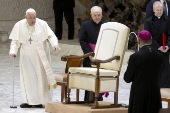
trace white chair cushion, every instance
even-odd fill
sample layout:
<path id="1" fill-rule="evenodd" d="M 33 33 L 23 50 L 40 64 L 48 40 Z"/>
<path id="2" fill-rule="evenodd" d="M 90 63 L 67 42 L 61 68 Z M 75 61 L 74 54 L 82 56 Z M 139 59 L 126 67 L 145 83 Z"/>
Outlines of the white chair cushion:
<path id="1" fill-rule="evenodd" d="M 170 88 L 161 88 L 161 98 L 163 98 L 170 99 Z"/>
<path id="2" fill-rule="evenodd" d="M 81 89 L 95 92 L 95 85 L 96 77 L 92 75 L 91 76 L 86 74 L 74 73 L 72 74 L 70 74 L 69 77 L 69 88 Z M 109 77 L 111 78 L 100 78 L 100 84 L 99 88 L 100 86 L 99 91 L 100 93 L 105 92 L 116 92 L 116 90 L 117 78 Z"/>
<path id="3" fill-rule="evenodd" d="M 70 67 L 69 70 L 69 72 L 74 73 L 83 73 L 96 76 L 97 70 L 97 68 L 85 67 L 77 67 L 79 68 L 75 67 Z M 100 71 L 99 76 L 117 76 L 118 75 L 118 71 L 113 70 L 99 69 L 99 73 Z"/>

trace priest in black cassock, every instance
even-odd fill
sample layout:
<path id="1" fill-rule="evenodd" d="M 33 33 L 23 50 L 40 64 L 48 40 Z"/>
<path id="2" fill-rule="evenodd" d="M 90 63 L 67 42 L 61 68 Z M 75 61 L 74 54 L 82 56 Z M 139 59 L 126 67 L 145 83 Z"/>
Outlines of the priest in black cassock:
<path id="1" fill-rule="evenodd" d="M 147 4 L 146 9 L 146 18 L 148 18 L 154 15 L 153 8 L 153 4 L 155 1 L 159 1 L 164 4 L 164 8 L 163 15 L 168 17 L 169 19 L 170 17 L 170 1 L 166 0 L 149 0 L 151 1 Z"/>
<path id="2" fill-rule="evenodd" d="M 128 109 L 128 113 L 158 113 L 160 109 L 161 108 L 162 108 L 161 98 L 160 91 L 160 79 L 165 65 L 164 56 L 159 52 L 151 47 L 152 40 L 152 36 L 151 35 L 148 31 L 144 30 L 139 33 L 138 43 L 140 48 L 139 51 L 131 55 L 129 59 L 127 69 L 124 75 L 124 78 L 125 82 L 129 83 L 132 82 L 130 94 L 129 105 Z"/>
<path id="3" fill-rule="evenodd" d="M 152 35 L 153 39 L 152 40 L 152 47 L 153 47 L 162 54 L 164 55 L 164 59 L 166 60 L 166 64 L 165 69 L 162 75 L 161 80 L 161 88 L 170 88 L 170 70 L 169 57 L 169 53 L 168 53 L 170 45 L 170 22 L 169 18 L 164 16 L 163 14 L 163 10 L 164 6 L 163 5 L 160 1 L 156 1 L 155 3 L 154 1 L 153 7 L 154 15 L 151 17 L 145 20 L 144 29 L 149 31 Z M 163 44 L 162 39 L 162 34 L 166 34 L 167 38 L 167 42 L 165 46 L 165 49 L 163 49 L 162 42 Z"/>
<path id="4" fill-rule="evenodd" d="M 94 51 L 90 48 L 89 43 L 92 44 L 96 44 L 100 28 L 103 23 L 104 23 L 106 22 L 101 20 L 102 18 L 102 9 L 98 6 L 93 6 L 91 9 L 91 14 L 92 20 L 90 20 L 86 21 L 81 24 L 80 32 L 80 36 L 79 39 L 81 47 L 84 53 L 85 54 L 89 52 L 93 52 Z M 89 91 L 85 91 L 85 96 L 84 101 L 94 101 L 94 93 Z M 83 62 L 83 66 L 86 67 L 91 67 L 89 58 L 85 58 Z M 101 93 L 99 96 L 99 100 L 103 101 L 102 95 Z"/>

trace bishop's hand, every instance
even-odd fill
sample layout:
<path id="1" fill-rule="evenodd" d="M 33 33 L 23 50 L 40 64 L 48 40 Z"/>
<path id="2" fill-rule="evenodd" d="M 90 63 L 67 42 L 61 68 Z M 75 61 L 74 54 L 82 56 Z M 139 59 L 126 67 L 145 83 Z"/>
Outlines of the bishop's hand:
<path id="1" fill-rule="evenodd" d="M 12 58 L 15 58 L 17 56 L 14 54 L 10 54 L 8 55 Z"/>

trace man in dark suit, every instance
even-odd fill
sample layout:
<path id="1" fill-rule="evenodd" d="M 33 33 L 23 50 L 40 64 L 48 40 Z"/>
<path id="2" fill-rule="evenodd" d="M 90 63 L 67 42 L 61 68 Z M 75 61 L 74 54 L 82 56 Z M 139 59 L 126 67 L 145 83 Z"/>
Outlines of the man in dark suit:
<path id="1" fill-rule="evenodd" d="M 162 76 L 161 81 L 161 88 L 170 88 L 170 74 L 169 57 L 168 52 L 170 45 L 170 23 L 169 18 L 168 18 L 165 16 L 163 16 L 163 5 L 160 1 L 156 1 L 155 3 L 154 1 L 153 7 L 154 15 L 146 19 L 144 25 L 144 29 L 149 31 L 152 35 L 153 39 L 152 40 L 152 47 L 154 47 L 154 49 L 158 51 L 162 54 L 164 55 L 164 59 L 166 60 L 166 64 L 165 69 Z M 163 49 L 162 42 L 162 34 L 166 34 L 167 36 L 167 42 L 164 50 L 164 47 Z"/>
<path id="2" fill-rule="evenodd" d="M 74 38 L 74 13 L 73 9 L 75 6 L 75 0 L 53 0 L 53 6 L 55 18 L 55 33 L 58 39 L 61 40 L 62 38 L 62 31 L 63 27 L 62 29 L 63 13 L 64 13 L 65 18 L 68 25 L 68 39 L 71 40 Z"/>
<path id="3" fill-rule="evenodd" d="M 160 81 L 161 75 L 163 71 L 164 67 L 164 56 L 160 53 L 151 47 L 152 40 L 152 36 L 151 35 L 148 31 L 144 30 L 139 33 L 138 43 L 140 48 L 138 52 L 135 53 L 130 56 L 126 72 L 125 71 L 124 78 L 125 82 L 129 83 L 132 82 L 130 94 L 129 105 L 128 109 L 128 113 L 158 113 L 159 109 L 162 108 L 161 98 L 160 91 Z"/>
<path id="4" fill-rule="evenodd" d="M 156 1 L 160 1 L 162 3 L 166 2 L 165 3 L 164 15 L 168 17 L 169 19 L 170 17 L 170 2 L 166 0 L 152 0 L 147 4 L 146 9 L 146 18 L 148 18 L 152 16 L 153 14 L 154 16 L 153 7 L 153 3 Z M 166 14 L 165 15 L 165 13 L 166 13 Z"/>
<path id="5" fill-rule="evenodd" d="M 100 28 L 103 23 L 104 23 L 106 22 L 101 20 L 102 18 L 102 10 L 101 8 L 97 6 L 93 6 L 91 9 L 91 14 L 92 20 L 90 20 L 86 21 L 81 24 L 80 33 L 80 39 L 79 39 L 81 47 L 84 53 L 85 54 L 89 52 L 93 52 L 94 51 L 90 48 L 89 43 L 92 44 L 96 44 Z M 84 100 L 87 101 L 91 100 L 92 102 L 94 99 L 94 93 L 87 91 L 85 91 L 85 96 Z M 85 58 L 83 62 L 83 66 L 86 67 L 91 67 L 89 58 Z M 101 93 L 99 96 L 99 100 L 103 100 Z"/>

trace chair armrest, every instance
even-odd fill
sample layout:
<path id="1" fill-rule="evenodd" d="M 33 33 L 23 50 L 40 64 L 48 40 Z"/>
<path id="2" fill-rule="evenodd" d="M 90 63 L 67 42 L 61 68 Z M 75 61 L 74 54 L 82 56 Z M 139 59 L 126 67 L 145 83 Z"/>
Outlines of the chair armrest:
<path id="1" fill-rule="evenodd" d="M 80 59 L 85 58 L 90 56 L 94 56 L 94 53 L 93 52 L 89 52 L 89 53 L 79 56 L 75 55 L 63 56 L 61 57 L 61 61 L 67 61 L 69 59 Z"/>
<path id="2" fill-rule="evenodd" d="M 97 78 L 99 78 L 99 74 L 100 72 L 99 73 L 100 63 L 105 63 L 115 60 L 120 60 L 120 56 L 114 56 L 105 60 L 92 59 L 94 58 L 91 56 L 89 56 L 89 58 L 93 64 L 95 64 L 97 67 L 97 74 L 96 72 Z"/>
<path id="3" fill-rule="evenodd" d="M 103 60 L 93 59 L 93 56 L 89 56 L 89 60 L 90 59 L 92 63 L 105 63 L 115 60 L 120 60 L 120 56 L 114 56 L 105 60 Z"/>

